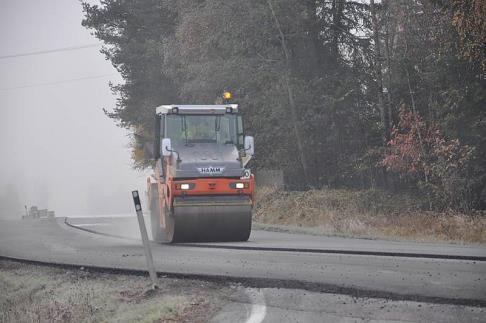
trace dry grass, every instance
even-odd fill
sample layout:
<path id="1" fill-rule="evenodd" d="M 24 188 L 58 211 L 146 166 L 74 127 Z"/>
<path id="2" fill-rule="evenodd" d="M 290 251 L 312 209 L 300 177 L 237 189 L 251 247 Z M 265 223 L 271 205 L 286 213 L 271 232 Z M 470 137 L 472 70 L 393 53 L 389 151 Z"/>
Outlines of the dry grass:
<path id="1" fill-rule="evenodd" d="M 159 279 L 160 289 L 156 291 L 148 289 L 148 278 L 120 275 L 98 274 L 41 267 L 0 260 L 0 322 L 141 322 L 206 322 L 224 303 L 228 293 L 227 288 L 208 283 L 188 280 L 183 281 L 172 279 Z"/>
<path id="2" fill-rule="evenodd" d="M 452 212 L 442 213 L 421 210 L 421 202 L 407 195 L 392 195 L 379 191 L 372 190 L 362 191 L 338 190 L 314 190 L 303 192 L 289 192 L 267 187 L 259 188 L 257 195 L 256 221 L 263 224 L 280 225 L 303 231 L 321 234 L 358 237 L 396 239 L 401 240 L 430 241 L 439 241 L 461 243 L 486 243 L 486 215 L 465 215 Z"/>

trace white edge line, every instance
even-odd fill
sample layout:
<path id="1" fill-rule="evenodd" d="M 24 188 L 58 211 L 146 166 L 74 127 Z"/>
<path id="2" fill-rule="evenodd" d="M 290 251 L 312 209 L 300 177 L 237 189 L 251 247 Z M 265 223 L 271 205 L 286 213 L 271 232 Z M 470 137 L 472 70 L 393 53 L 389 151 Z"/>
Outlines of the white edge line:
<path id="1" fill-rule="evenodd" d="M 105 226 L 110 224 L 107 223 L 87 223 L 83 224 L 73 224 L 76 226 L 81 227 L 98 226 Z"/>

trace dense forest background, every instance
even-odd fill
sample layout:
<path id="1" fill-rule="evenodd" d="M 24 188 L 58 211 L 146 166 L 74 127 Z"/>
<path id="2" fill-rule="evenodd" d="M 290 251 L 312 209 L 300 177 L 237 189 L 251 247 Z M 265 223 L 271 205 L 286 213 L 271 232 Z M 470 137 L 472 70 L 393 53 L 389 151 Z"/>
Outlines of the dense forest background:
<path id="1" fill-rule="evenodd" d="M 233 91 L 235 103 L 241 104 L 248 133 L 255 136 L 257 153 L 252 168 L 284 169 L 287 185 L 293 189 L 325 188 L 377 188 L 400 192 L 413 192 L 425 198 L 427 209 L 453 209 L 465 212 L 486 208 L 486 18 L 486 0 L 385 0 L 379 1 L 313 0 L 103 0 L 100 5 L 83 4 L 85 15 L 83 25 L 91 30 L 105 45 L 102 51 L 124 78 L 125 83 L 111 85 L 119 100 L 116 108 L 105 112 L 120 125 L 134 131 L 133 158 L 137 169 L 151 164 L 144 156 L 142 147 L 152 139 L 154 107 L 163 104 L 213 104 L 225 89 Z"/>

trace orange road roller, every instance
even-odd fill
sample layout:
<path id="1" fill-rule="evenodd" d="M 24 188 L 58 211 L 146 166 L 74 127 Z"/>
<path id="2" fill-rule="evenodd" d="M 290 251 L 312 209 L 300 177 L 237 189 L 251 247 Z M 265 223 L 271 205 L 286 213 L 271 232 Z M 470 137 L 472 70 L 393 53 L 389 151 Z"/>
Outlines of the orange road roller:
<path id="1" fill-rule="evenodd" d="M 222 104 L 220 105 L 164 105 L 156 108 L 155 147 L 156 162 L 153 174 L 147 178 L 147 190 L 150 209 L 152 238 L 156 241 L 173 243 L 178 242 L 244 241 L 249 239 L 252 223 L 252 212 L 255 201 L 254 191 L 255 187 L 254 175 L 246 166 L 254 154 L 254 137 L 245 136 L 242 117 L 237 104 Z"/>

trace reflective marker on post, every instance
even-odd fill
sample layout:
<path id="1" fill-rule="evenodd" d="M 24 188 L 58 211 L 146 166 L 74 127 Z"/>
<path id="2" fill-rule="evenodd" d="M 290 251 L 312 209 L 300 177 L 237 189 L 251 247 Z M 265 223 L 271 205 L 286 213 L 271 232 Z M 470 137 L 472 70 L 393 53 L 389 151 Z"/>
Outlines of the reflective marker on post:
<path id="1" fill-rule="evenodd" d="M 134 203 L 138 221 L 144 248 L 146 260 L 150 278 L 151 278 L 154 289 L 158 288 L 157 282 L 157 278 L 155 268 L 153 263 L 153 259 L 150 247 L 146 228 L 143 216 L 143 214 L 138 191 L 132 191 L 132 195 Z"/>
<path id="2" fill-rule="evenodd" d="M 138 191 L 132 191 L 132 194 L 136 210 L 137 211 L 141 211 L 141 205 L 139 196 Z"/>

